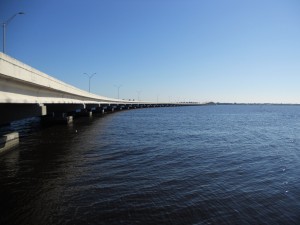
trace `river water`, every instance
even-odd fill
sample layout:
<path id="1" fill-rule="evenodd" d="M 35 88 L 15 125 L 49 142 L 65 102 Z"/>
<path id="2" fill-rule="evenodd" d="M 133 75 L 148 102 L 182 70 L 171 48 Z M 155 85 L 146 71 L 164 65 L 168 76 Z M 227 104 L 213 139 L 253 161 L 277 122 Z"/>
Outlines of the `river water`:
<path id="1" fill-rule="evenodd" d="M 13 123 L 9 129 L 20 131 L 20 144 L 11 152 L 0 157 L 0 224 L 34 225 L 39 224 L 152 224 L 268 224 L 300 224 L 300 106 L 273 106 L 269 105 L 247 106 L 225 106 L 180 107 L 168 108 L 153 108 L 118 112 L 95 118 L 82 118 L 74 121 L 73 125 L 40 126 L 40 119 L 31 119 Z"/>

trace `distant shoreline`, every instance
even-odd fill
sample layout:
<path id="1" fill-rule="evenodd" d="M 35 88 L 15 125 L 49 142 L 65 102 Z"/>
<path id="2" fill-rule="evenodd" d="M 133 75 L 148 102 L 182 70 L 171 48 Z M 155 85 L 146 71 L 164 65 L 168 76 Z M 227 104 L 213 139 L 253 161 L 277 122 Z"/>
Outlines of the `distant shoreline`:
<path id="1" fill-rule="evenodd" d="M 290 103 L 222 103 L 216 102 L 218 103 L 212 102 L 208 102 L 210 103 L 206 103 L 203 105 L 268 105 L 283 106 L 300 106 L 300 103 L 294 103 L 296 104 Z"/>

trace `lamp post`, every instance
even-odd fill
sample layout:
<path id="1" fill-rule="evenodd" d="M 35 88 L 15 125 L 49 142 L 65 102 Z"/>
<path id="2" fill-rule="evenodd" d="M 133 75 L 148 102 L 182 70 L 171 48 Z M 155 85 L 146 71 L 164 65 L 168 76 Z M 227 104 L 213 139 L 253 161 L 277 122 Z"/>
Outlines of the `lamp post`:
<path id="1" fill-rule="evenodd" d="M 141 91 L 137 91 L 138 97 L 138 101 L 140 101 L 140 95 Z"/>
<path id="2" fill-rule="evenodd" d="M 123 85 L 113 85 L 117 88 L 118 100 L 119 98 L 119 91 L 122 86 Z"/>
<path id="3" fill-rule="evenodd" d="M 9 23 L 18 15 L 20 14 L 21 15 L 26 13 L 23 12 L 19 12 L 17 13 L 12 16 L 7 20 L 2 23 L 3 33 L 3 53 L 5 53 L 5 49 L 6 35 L 6 28 Z"/>
<path id="4" fill-rule="evenodd" d="M 87 74 L 87 73 L 83 73 L 88 76 L 89 80 L 89 93 L 90 91 L 90 84 L 91 78 L 97 73 L 94 73 L 90 75 Z"/>

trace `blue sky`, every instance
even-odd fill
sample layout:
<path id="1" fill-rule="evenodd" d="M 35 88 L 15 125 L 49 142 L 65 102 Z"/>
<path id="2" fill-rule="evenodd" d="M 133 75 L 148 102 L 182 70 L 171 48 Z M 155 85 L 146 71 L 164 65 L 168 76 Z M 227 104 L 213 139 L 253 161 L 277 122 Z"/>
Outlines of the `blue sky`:
<path id="1" fill-rule="evenodd" d="M 97 73 L 91 80 L 91 92 L 110 97 L 117 97 L 117 89 L 114 85 L 123 85 L 120 89 L 120 98 L 137 100 L 139 91 L 141 100 L 219 102 L 300 103 L 300 0 L 146 0 L 53 0 L 49 1 L 33 0 L 0 0 L 0 21 L 4 21 L 16 12 L 25 11 L 26 15 L 19 15 L 8 25 L 6 50 L 7 54 L 48 74 L 82 89 L 88 90 L 88 78 L 84 73 Z"/>

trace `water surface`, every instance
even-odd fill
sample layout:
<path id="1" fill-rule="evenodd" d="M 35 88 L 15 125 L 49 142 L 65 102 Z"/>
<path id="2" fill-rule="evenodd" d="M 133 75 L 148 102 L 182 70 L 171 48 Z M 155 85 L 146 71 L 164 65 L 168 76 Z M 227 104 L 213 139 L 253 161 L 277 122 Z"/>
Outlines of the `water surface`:
<path id="1" fill-rule="evenodd" d="M 97 118 L 76 120 L 72 126 L 61 126 L 41 127 L 38 119 L 31 119 L 11 124 L 11 130 L 20 130 L 21 137 L 20 145 L 13 151 L 0 157 L 0 224 L 230 224 L 300 224 L 300 106 L 263 106 L 220 106 L 157 108 L 124 111 Z"/>

